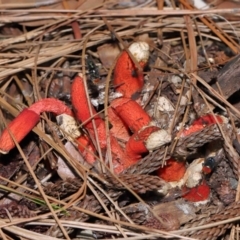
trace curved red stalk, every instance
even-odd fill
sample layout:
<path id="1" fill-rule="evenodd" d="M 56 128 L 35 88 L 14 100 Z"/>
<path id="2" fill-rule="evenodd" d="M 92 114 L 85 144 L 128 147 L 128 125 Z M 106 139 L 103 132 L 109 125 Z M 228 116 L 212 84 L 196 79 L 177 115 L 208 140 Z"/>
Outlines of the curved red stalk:
<path id="1" fill-rule="evenodd" d="M 125 125 L 129 127 L 134 134 L 131 136 L 126 145 L 126 152 L 127 157 L 131 159 L 131 162 L 136 161 L 140 159 L 142 154 L 146 153 L 150 150 L 152 150 L 166 143 L 170 140 L 170 135 L 165 131 L 155 126 L 149 126 L 151 120 L 150 116 L 146 113 L 138 103 L 128 98 L 119 98 L 114 100 L 111 104 L 111 106 L 117 114 L 122 120 Z"/>
<path id="2" fill-rule="evenodd" d="M 210 194 L 210 188 L 206 183 L 204 180 L 201 184 L 195 187 L 190 189 L 186 187 L 183 187 L 182 192 L 184 200 L 185 199 L 192 202 L 196 202 L 203 201 L 208 199 Z"/>
<path id="3" fill-rule="evenodd" d="M 84 125 L 91 135 L 92 137 L 96 136 L 94 134 L 93 122 L 92 124 L 90 111 L 89 109 L 87 100 L 87 96 L 85 92 L 85 89 L 83 80 L 80 76 L 76 76 L 74 79 L 71 90 L 72 99 L 72 103 L 74 108 L 75 114 L 78 120 L 84 123 Z M 106 134 L 105 123 L 97 113 L 93 107 L 91 104 L 91 106 L 93 115 L 94 115 L 93 119 L 95 120 L 96 128 L 97 128 L 97 132 L 101 148 L 104 149 L 106 148 Z"/>
<path id="4" fill-rule="evenodd" d="M 208 114 L 206 115 L 201 117 L 195 120 L 192 124 L 195 125 L 200 125 L 207 126 L 213 124 L 215 124 L 217 122 L 221 123 L 219 124 L 223 123 L 223 120 L 221 116 L 217 115 Z"/>
<path id="5" fill-rule="evenodd" d="M 87 97 L 85 91 L 83 80 L 81 77 L 77 76 L 77 78 L 76 76 L 72 85 L 72 103 L 74 107 L 76 113 L 76 117 L 81 121 L 84 122 L 88 121 L 84 125 L 89 132 L 89 133 L 94 139 L 94 131 L 92 122 L 89 119 L 91 118 L 89 108 L 88 109 Z M 124 170 L 124 163 L 128 161 L 122 149 L 115 138 L 112 135 L 110 131 L 111 150 L 112 152 L 113 163 L 114 167 L 118 169 L 116 171 L 120 172 L 120 171 Z M 107 148 L 106 141 L 106 133 L 105 124 L 103 120 L 101 119 L 99 115 L 95 115 L 93 119 L 94 119 L 96 124 L 98 137 L 99 138 L 101 150 L 106 151 L 106 146 Z M 93 114 L 97 114 L 96 113 L 95 109 L 91 106 L 92 108 Z M 87 159 L 88 162 L 92 161 L 91 159 Z"/>
<path id="6" fill-rule="evenodd" d="M 166 161 L 166 165 L 158 169 L 157 174 L 158 176 L 168 182 L 178 181 L 182 179 L 186 171 L 186 166 L 185 162 L 181 161 L 178 161 L 172 158 L 170 158 L 170 159 Z"/>
<path id="7" fill-rule="evenodd" d="M 33 104 L 28 108 L 28 110 L 33 111 L 37 114 L 40 115 L 40 113 L 45 112 L 51 112 L 57 114 L 55 115 L 60 115 L 64 113 L 68 115 L 73 116 L 73 114 L 70 108 L 66 106 L 63 102 L 57 99 L 53 98 L 44 98 Z"/>
<path id="8" fill-rule="evenodd" d="M 40 113 L 45 112 L 52 112 L 58 115 L 65 113 L 69 115 L 72 115 L 72 111 L 62 102 L 59 100 L 52 98 L 47 98 L 40 100 L 32 105 L 28 108 L 23 110 L 8 126 L 9 129 L 14 136 L 17 142 L 20 142 L 34 127 L 39 121 L 40 117 Z M 5 153 L 6 153 L 16 146 L 12 139 L 8 131 L 8 129 L 5 129 L 2 134 L 0 138 L 0 152 Z"/>
<path id="9" fill-rule="evenodd" d="M 134 132 L 138 131 L 149 124 L 151 120 L 150 116 L 146 113 L 138 103 L 128 98 L 119 98 L 114 100 L 111 104 L 111 106 L 115 111 L 119 117 L 123 120 L 124 124 L 129 127 L 132 132 Z"/>
<path id="10" fill-rule="evenodd" d="M 143 128 L 143 129 L 133 134 L 130 138 L 126 145 L 126 155 L 134 161 L 136 162 L 136 161 L 140 159 L 142 154 L 147 153 L 149 151 L 146 146 L 146 142 L 151 134 L 159 130 L 159 128 L 154 126 L 150 126 L 150 127 Z"/>
<path id="11" fill-rule="evenodd" d="M 113 82 L 116 87 L 116 91 L 122 93 L 124 97 L 131 98 L 135 93 L 140 92 L 143 86 L 144 82 L 143 73 L 137 69 L 137 68 L 129 55 L 126 51 L 123 51 L 119 58 L 118 58 L 114 71 L 114 78 Z M 140 66 L 140 67 L 144 68 L 149 57 L 149 45 L 145 42 L 134 42 L 129 46 L 129 50 L 138 62 Z"/>
<path id="12" fill-rule="evenodd" d="M 143 74 L 138 72 L 136 67 L 127 52 L 123 52 L 117 62 L 114 73 L 114 83 L 117 87 L 117 91 L 121 92 L 126 97 L 130 98 L 135 93 L 141 90 L 143 86 Z M 149 135 L 153 133 L 143 129 L 138 135 L 142 140 L 137 140 L 133 137 L 129 144 L 129 147 L 125 154 L 117 141 L 110 132 L 111 147 L 113 158 L 114 172 L 119 173 L 127 167 L 131 165 L 139 159 L 141 154 L 148 151 L 144 145 L 146 139 L 147 142 Z M 123 121 L 126 126 L 128 126 L 135 133 L 150 123 L 151 119 L 137 103 L 128 99 L 121 98 L 113 101 L 112 105 L 117 114 Z M 88 104 L 83 80 L 80 76 L 76 76 L 72 85 L 72 103 L 76 111 L 76 115 L 79 120 L 85 123 L 85 126 L 93 137 L 94 135 L 93 126 L 91 121 L 91 117 Z M 129 49 L 142 67 L 144 66 L 148 59 L 149 55 L 149 46 L 145 43 L 139 42 L 131 45 Z M 104 121 L 97 114 L 93 107 L 91 106 L 94 115 L 93 119 L 95 120 L 98 135 L 101 147 L 102 150 L 106 150 L 106 141 Z M 136 152 L 134 155 L 133 148 L 135 148 Z M 117 127 L 113 126 L 114 131 Z M 111 123 L 114 125 L 114 121 Z M 133 145 L 135 140 L 135 146 Z M 118 120 L 117 124 L 119 124 Z M 130 156 L 128 156 L 128 152 Z M 111 116 L 111 109 L 110 114 Z"/>
<path id="13" fill-rule="evenodd" d="M 8 127 L 11 132 L 14 136 L 17 142 L 20 142 L 34 127 L 39 121 L 40 120 L 40 116 L 36 113 L 35 112 L 28 109 L 24 109 L 12 122 L 8 124 Z M 2 134 L 0 137 L 0 152 L 4 153 L 4 154 L 9 152 L 9 151 L 15 147 L 15 144 L 7 128 L 2 132 Z"/>
<path id="14" fill-rule="evenodd" d="M 146 113 L 138 103 L 128 98 L 119 98 L 114 100 L 111 104 L 111 106 L 117 114 L 122 120 L 125 125 L 129 127 L 134 134 L 130 138 L 126 146 L 126 155 L 131 158 L 135 161 L 140 159 L 141 155 L 162 145 L 168 142 L 168 141 L 171 136 L 165 131 L 155 126 L 149 126 L 151 120 L 150 116 Z"/>
<path id="15" fill-rule="evenodd" d="M 72 98 L 72 102 L 75 112 L 75 114 L 78 120 L 85 123 L 86 128 L 93 130 L 93 126 L 91 118 L 91 116 L 89 108 L 86 94 L 83 80 L 80 76 L 76 76 L 72 84 L 71 91 Z M 96 113 L 95 109 L 91 106 L 93 115 L 94 115 L 93 119 L 95 120 L 96 127 L 98 127 L 103 121 L 98 114 L 97 116 Z"/>
<path id="16" fill-rule="evenodd" d="M 137 93 L 135 92 L 140 92 L 143 86 L 144 82 L 143 73 L 138 71 L 135 65 L 126 51 L 124 51 L 119 58 L 116 64 L 114 71 L 114 80 L 113 82 L 116 87 L 116 91 L 122 93 L 124 97 L 131 98 L 133 94 Z M 140 65 L 143 67 L 146 63 Z"/>

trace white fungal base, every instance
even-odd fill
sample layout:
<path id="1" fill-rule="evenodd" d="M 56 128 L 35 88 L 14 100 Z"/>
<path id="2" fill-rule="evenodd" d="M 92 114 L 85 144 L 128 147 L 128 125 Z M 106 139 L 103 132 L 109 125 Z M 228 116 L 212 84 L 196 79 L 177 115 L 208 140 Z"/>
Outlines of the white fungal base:
<path id="1" fill-rule="evenodd" d="M 161 129 L 157 131 L 152 133 L 148 138 L 145 144 L 146 148 L 150 151 L 151 151 L 158 148 L 163 145 L 170 142 L 171 140 L 171 136 L 166 130 L 162 129 Z"/>
<path id="2" fill-rule="evenodd" d="M 58 124 L 63 131 L 61 131 L 62 135 L 66 137 L 67 139 L 72 140 L 73 137 L 74 139 L 80 136 L 81 134 L 78 128 L 76 120 L 73 117 L 66 114 L 60 114 L 62 115 L 58 115 L 56 118 Z"/>
<path id="3" fill-rule="evenodd" d="M 4 151 L 0 149 L 0 153 L 5 155 L 6 154 L 10 151 Z"/>
<path id="4" fill-rule="evenodd" d="M 180 188 L 184 185 L 185 185 L 189 188 L 191 188 L 195 187 L 199 184 L 202 179 L 202 170 L 204 159 L 205 158 L 200 158 L 195 160 L 188 166 L 188 167 L 182 179 L 176 182 L 169 182 L 172 188 L 178 187 Z"/>
<path id="5" fill-rule="evenodd" d="M 171 190 L 171 185 L 170 187 L 169 183 L 165 182 L 161 188 L 162 189 L 157 190 L 158 193 L 165 196 L 166 195 L 168 194 L 169 190 L 170 188 Z"/>
<path id="6" fill-rule="evenodd" d="M 186 185 L 188 188 L 192 188 L 197 186 L 200 182 L 202 178 L 202 170 L 204 159 L 205 158 L 200 158 L 198 159 L 197 159 L 190 164 L 186 172 L 187 176 L 186 174 L 187 181 L 186 179 Z"/>
<path id="7" fill-rule="evenodd" d="M 211 6 L 204 1 L 202 0 L 193 0 L 193 4 L 197 9 L 206 10 L 204 9 L 209 9 L 210 7 Z"/>
<path id="8" fill-rule="evenodd" d="M 150 49 L 149 45 L 145 42 L 142 42 L 138 41 L 140 42 L 136 42 L 132 43 L 129 47 L 129 50 L 139 63 L 140 62 L 147 62 L 149 58 L 150 53 Z"/>

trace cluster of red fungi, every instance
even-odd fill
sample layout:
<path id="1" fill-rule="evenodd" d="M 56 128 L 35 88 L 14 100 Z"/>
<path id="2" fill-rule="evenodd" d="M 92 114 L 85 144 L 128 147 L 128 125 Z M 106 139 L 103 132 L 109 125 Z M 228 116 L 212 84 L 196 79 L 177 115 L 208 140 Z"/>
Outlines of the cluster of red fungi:
<path id="1" fill-rule="evenodd" d="M 171 141 L 171 135 L 165 130 L 161 129 L 153 124 L 151 117 L 144 111 L 137 101 L 132 100 L 132 96 L 142 90 L 144 83 L 144 77 L 142 71 L 138 67 L 144 68 L 147 63 L 149 55 L 149 47 L 147 43 L 143 42 L 137 42 L 130 45 L 128 51 L 123 51 L 117 61 L 114 72 L 113 85 L 116 86 L 115 91 L 119 93 L 121 97 L 115 99 L 109 104 L 108 111 L 108 117 L 112 127 L 109 132 L 113 166 L 113 171 L 118 174 L 137 162 L 143 155 Z M 83 124 L 89 135 L 80 135 L 74 140 L 79 143 L 78 147 L 85 159 L 92 165 L 96 160 L 94 156 L 91 152 L 96 152 L 95 146 L 91 139 L 96 139 L 94 125 L 96 126 L 101 151 L 106 152 L 107 146 L 107 140 L 105 122 L 100 115 L 96 111 L 93 106 L 89 106 L 85 88 L 84 78 L 79 75 L 74 78 L 71 90 L 71 99 L 74 111 L 70 110 L 63 102 L 53 98 L 48 98 L 40 100 L 28 108 L 24 109 L 7 127 L 3 132 L 0 138 L 0 151 L 7 154 L 11 149 L 15 147 L 14 136 L 15 141 L 20 142 L 34 127 L 39 121 L 41 112 L 51 112 L 57 115 L 64 114 L 71 116 Z M 166 165 L 159 169 L 156 174 L 161 178 L 168 182 L 178 182 L 183 178 L 186 172 L 186 165 L 184 161 L 178 161 L 172 158 L 166 161 Z M 183 197 L 190 201 L 196 202 L 205 200 L 209 198 L 210 189 L 203 179 L 196 186 L 189 188 L 182 186 L 183 193 Z M 190 126 L 179 133 L 179 137 L 183 137 L 195 131 L 200 131 L 208 124 L 216 124 L 216 117 L 208 115 L 197 120 Z M 121 139 L 126 143 L 125 147 L 119 144 L 117 139 Z M 221 123 L 222 119 L 218 116 L 217 120 Z M 131 60 L 133 55 L 135 61 Z"/>

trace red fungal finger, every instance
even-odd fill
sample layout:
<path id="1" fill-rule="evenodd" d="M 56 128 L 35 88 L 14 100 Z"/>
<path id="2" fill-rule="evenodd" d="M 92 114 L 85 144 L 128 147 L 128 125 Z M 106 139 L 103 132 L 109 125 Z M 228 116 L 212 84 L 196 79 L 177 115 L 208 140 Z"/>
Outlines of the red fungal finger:
<path id="1" fill-rule="evenodd" d="M 61 101 L 57 99 L 53 98 L 44 98 L 35 103 L 31 105 L 28 109 L 35 112 L 36 114 L 40 115 L 40 113 L 45 112 L 51 112 L 57 114 L 55 115 L 60 115 L 64 113 L 68 115 L 73 115 L 72 111 Z"/>
<path id="2" fill-rule="evenodd" d="M 62 102 L 56 99 L 52 98 L 46 98 L 37 102 L 32 105 L 27 109 L 24 109 L 8 126 L 8 127 L 18 142 L 20 142 L 34 127 L 39 121 L 40 117 L 40 113 L 45 112 L 52 112 L 58 115 L 61 114 L 65 113 L 69 115 L 72 115 L 72 111 Z M 5 153 L 6 153 L 16 146 L 15 145 L 7 129 L 5 129 L 2 134 L 0 138 L 0 152 Z"/>
<path id="3" fill-rule="evenodd" d="M 161 178 L 168 182 L 178 181 L 182 179 L 186 171 L 186 166 L 185 162 L 181 161 L 178 161 L 172 158 L 170 158 L 170 159 L 166 161 L 166 165 L 158 169 L 160 170 L 157 171 L 157 175 Z"/>
<path id="4" fill-rule="evenodd" d="M 153 150 L 161 146 L 166 143 L 167 143 L 171 140 L 171 136 L 164 130 L 162 130 L 155 126 L 150 126 L 151 119 L 149 115 L 145 112 L 139 104 L 132 100 L 128 98 L 120 98 L 114 100 L 111 104 L 111 106 L 122 120 L 125 125 L 129 127 L 134 134 L 130 138 L 126 145 L 126 155 L 134 161 L 140 160 L 142 154 L 146 153 L 150 150 Z"/>
<path id="5" fill-rule="evenodd" d="M 85 126 L 92 138 L 94 139 L 94 132 L 93 125 L 91 121 L 91 117 L 87 101 L 87 97 L 85 91 L 83 80 L 80 76 L 76 76 L 73 82 L 72 87 L 72 103 L 74 107 L 76 115 L 76 116 L 80 121 L 85 122 L 84 126 Z M 114 167 L 118 168 L 119 172 L 123 170 L 124 163 L 129 161 L 128 160 L 122 150 L 122 149 L 115 138 L 112 135 L 110 131 L 111 150 L 112 152 L 113 163 Z M 99 115 L 95 115 L 96 113 L 95 109 L 91 106 L 89 107 L 92 107 L 92 111 L 95 116 L 92 118 L 94 119 L 96 124 L 98 137 L 100 144 L 101 150 L 105 152 L 107 147 L 106 142 L 106 133 L 105 124 L 103 120 L 101 119 Z M 91 159 L 87 159 L 87 161 L 91 162 L 93 160 Z"/>
<path id="6" fill-rule="evenodd" d="M 91 129 L 93 130 L 93 126 L 91 118 L 91 116 L 89 108 L 83 80 L 80 76 L 76 76 L 72 84 L 71 91 L 72 98 L 72 102 L 75 112 L 75 114 L 78 120 L 85 123 L 86 128 Z M 97 116 L 96 113 L 95 109 L 91 106 L 93 115 L 95 115 L 93 118 L 95 121 L 97 128 L 103 121 L 98 114 Z"/>
<path id="7" fill-rule="evenodd" d="M 115 111 L 120 118 L 122 119 L 126 126 L 128 126 L 132 132 L 135 132 L 146 126 L 150 123 L 151 119 L 149 115 L 145 112 L 139 104 L 132 100 L 127 98 L 118 98 L 120 99 L 115 99 L 111 104 L 111 106 Z"/>
<path id="8" fill-rule="evenodd" d="M 152 127 L 147 127 L 133 134 L 130 138 L 126 145 L 126 154 L 127 156 L 135 161 L 139 160 L 144 153 L 148 153 L 148 148 L 146 147 L 146 143 L 150 135 L 154 132 L 158 130 L 159 130 L 159 128 L 154 126 L 150 126 Z"/>
<path id="9" fill-rule="evenodd" d="M 71 90 L 72 100 L 72 102 L 74 109 L 75 114 L 78 120 L 84 123 L 84 125 L 94 139 L 95 137 L 94 130 L 90 112 L 87 100 L 87 96 L 85 90 L 83 79 L 79 76 L 76 76 L 74 79 Z M 102 149 L 106 148 L 106 133 L 105 124 L 104 122 L 96 112 L 94 108 L 90 105 L 91 109 L 92 107 L 92 112 L 94 116 L 93 118 L 95 121 L 98 137 L 100 142 L 100 146 Z"/>
<path id="10" fill-rule="evenodd" d="M 137 68 L 129 55 L 126 51 L 123 51 L 116 64 L 114 71 L 114 84 L 116 87 L 116 91 L 122 93 L 124 97 L 131 98 L 133 94 L 140 91 L 142 88 L 144 83 L 143 74 L 137 70 Z M 130 45 L 129 50 L 138 62 L 141 67 L 144 67 L 149 57 L 149 46 L 147 43 L 143 42 L 137 42 Z"/>
<path id="11" fill-rule="evenodd" d="M 9 129 L 15 138 L 17 142 L 20 142 L 34 127 L 39 121 L 40 117 L 39 114 L 35 113 L 35 112 L 28 109 L 24 109 L 8 126 Z M 5 129 L 2 134 L 0 138 L 0 152 L 5 154 L 15 147 L 15 144 L 11 136 L 8 131 L 8 129 Z"/>
<path id="12" fill-rule="evenodd" d="M 91 141 L 90 140 L 87 136 L 84 135 L 80 136 L 80 137 L 76 139 L 79 144 L 78 149 L 82 152 L 84 151 L 87 146 L 91 145 Z"/>
<path id="13" fill-rule="evenodd" d="M 142 89 L 144 82 L 143 75 L 142 73 L 137 71 L 137 69 L 131 59 L 127 52 L 124 51 L 119 58 L 116 66 L 114 72 L 114 85 L 118 87 L 116 87 L 116 91 L 121 93 L 126 97 L 131 98 L 133 94 L 134 94 Z"/>
<path id="14" fill-rule="evenodd" d="M 193 188 L 191 188 L 183 187 L 182 191 L 183 195 L 183 198 L 189 201 L 194 202 L 204 201 L 208 199 L 210 194 L 210 188 L 206 183 L 204 180 L 201 184 Z"/>
<path id="15" fill-rule="evenodd" d="M 167 142 L 169 142 L 170 136 L 165 130 L 162 130 L 155 126 L 148 126 L 133 134 L 130 138 L 126 145 L 125 155 L 124 153 L 123 156 L 120 160 L 119 164 L 115 168 L 115 173 L 119 174 L 121 172 L 138 161 L 142 156 L 142 154 L 146 153 L 150 150 L 152 150 L 156 148 L 157 147 L 161 146 Z M 164 137 L 163 139 L 161 138 Z"/>

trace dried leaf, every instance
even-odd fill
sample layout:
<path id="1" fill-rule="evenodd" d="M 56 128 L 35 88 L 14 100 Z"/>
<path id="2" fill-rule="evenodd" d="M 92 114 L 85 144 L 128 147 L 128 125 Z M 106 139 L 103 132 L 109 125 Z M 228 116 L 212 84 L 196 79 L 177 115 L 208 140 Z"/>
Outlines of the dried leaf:
<path id="1" fill-rule="evenodd" d="M 99 56 L 102 63 L 105 68 L 110 68 L 119 54 L 120 53 L 120 49 L 116 46 L 118 45 L 109 44 L 105 44 L 97 48 L 97 51 Z"/>
<path id="2" fill-rule="evenodd" d="M 65 161 L 62 157 L 58 156 L 57 163 L 58 168 L 57 171 L 58 175 L 62 178 L 61 179 L 65 180 L 68 178 L 75 178 L 76 176 L 74 173 L 74 172 Z M 86 164 L 85 160 L 84 160 L 80 154 L 75 148 L 71 142 L 68 142 L 64 145 L 66 149 L 75 160 L 83 164 Z"/>

